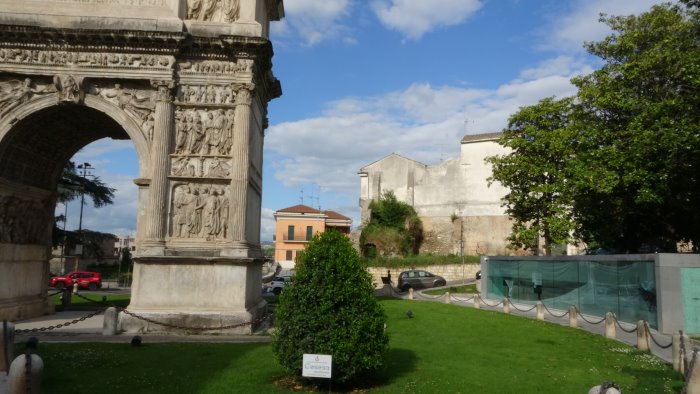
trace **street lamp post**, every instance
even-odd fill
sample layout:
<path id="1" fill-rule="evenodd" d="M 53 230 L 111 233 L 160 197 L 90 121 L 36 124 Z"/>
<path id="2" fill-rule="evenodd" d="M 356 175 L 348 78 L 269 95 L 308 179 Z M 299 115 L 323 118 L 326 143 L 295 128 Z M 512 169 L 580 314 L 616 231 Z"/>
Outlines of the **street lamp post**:
<path id="1" fill-rule="evenodd" d="M 80 210 L 79 219 L 78 236 L 80 244 L 76 245 L 76 250 L 75 271 L 79 270 L 78 269 L 78 262 L 79 256 L 83 254 L 83 244 L 82 221 L 83 217 L 84 195 L 84 181 L 81 187 L 81 193 Z M 78 174 L 84 179 L 90 176 L 94 175 L 90 172 L 95 169 L 95 168 L 90 165 L 91 164 L 86 162 L 77 166 L 78 170 Z"/>

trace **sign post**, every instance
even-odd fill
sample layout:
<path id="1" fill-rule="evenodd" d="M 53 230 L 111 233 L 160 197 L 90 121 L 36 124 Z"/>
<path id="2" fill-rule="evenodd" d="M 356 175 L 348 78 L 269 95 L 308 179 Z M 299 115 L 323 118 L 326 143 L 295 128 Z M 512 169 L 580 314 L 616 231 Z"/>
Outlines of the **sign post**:
<path id="1" fill-rule="evenodd" d="M 303 362 L 302 375 L 303 377 L 318 378 L 325 378 L 329 379 L 329 393 L 330 391 L 330 380 L 332 376 L 332 355 L 308 354 L 303 354 Z"/>

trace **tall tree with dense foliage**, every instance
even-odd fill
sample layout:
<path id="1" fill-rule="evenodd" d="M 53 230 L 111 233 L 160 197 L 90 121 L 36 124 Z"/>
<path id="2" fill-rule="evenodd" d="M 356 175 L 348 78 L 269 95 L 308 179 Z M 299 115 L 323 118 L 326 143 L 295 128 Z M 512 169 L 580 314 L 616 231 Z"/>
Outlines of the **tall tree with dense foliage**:
<path id="1" fill-rule="evenodd" d="M 632 252 L 651 248 L 662 251 L 675 251 L 677 242 L 691 241 L 697 251 L 700 246 L 700 106 L 700 21 L 696 2 L 686 1 L 686 5 L 656 5 L 648 12 L 635 16 L 601 18 L 614 32 L 602 41 L 587 44 L 588 51 L 605 61 L 602 68 L 586 76 L 572 80 L 578 88 L 578 104 L 581 110 L 581 120 L 576 142 L 579 146 L 577 162 L 578 176 L 572 178 L 576 192 L 574 199 L 574 212 L 580 225 L 580 235 L 584 240 L 619 251 Z"/>
<path id="2" fill-rule="evenodd" d="M 418 254 L 423 238 L 423 229 L 421 221 L 413 208 L 409 205 L 398 200 L 392 191 L 385 191 L 379 200 L 372 201 L 369 206 L 371 213 L 370 221 L 364 224 L 361 234 L 360 243 L 365 250 L 365 245 L 373 245 L 379 254 L 386 255 L 393 255 L 398 254 L 403 255 Z"/>
<path id="3" fill-rule="evenodd" d="M 604 66 L 590 74 L 572 79 L 579 90 L 574 98 L 561 100 L 546 99 L 534 106 L 523 108 L 512 117 L 501 143 L 513 149 L 510 155 L 491 159 L 494 169 L 494 179 L 513 189 L 506 198 L 507 209 L 514 219 L 512 243 L 517 246 L 527 246 L 538 233 L 554 241 L 563 240 L 565 231 L 574 230 L 575 236 L 588 244 L 619 252 L 660 251 L 676 251 L 678 242 L 685 242 L 700 251 L 700 134 L 700 13 L 697 0 L 683 0 L 681 4 L 654 5 L 651 10 L 637 16 L 600 17 L 614 32 L 601 41 L 586 44 L 588 51 L 602 59 Z"/>
<path id="4" fill-rule="evenodd" d="M 573 100 L 569 98 L 558 100 L 547 98 L 535 105 L 521 108 L 518 112 L 510 117 L 508 126 L 503 132 L 500 144 L 510 149 L 510 154 L 494 156 L 486 160 L 493 165 L 492 175 L 489 179 L 490 184 L 497 181 L 510 190 L 503 200 L 508 214 L 513 220 L 513 227 L 509 242 L 514 247 L 534 250 L 538 254 L 551 255 L 551 244 L 564 244 L 570 241 L 575 226 L 571 216 L 571 207 L 567 185 L 568 172 L 567 165 L 575 153 L 575 146 L 571 142 L 572 130 L 570 126 L 573 108 Z"/>
<path id="5" fill-rule="evenodd" d="M 332 355 L 332 379 L 337 382 L 349 382 L 366 377 L 379 369 L 383 364 L 388 347 L 388 336 L 385 330 L 386 315 L 373 294 L 374 290 L 367 268 L 347 237 L 338 231 L 332 229 L 314 236 L 298 259 L 293 280 L 281 293 L 275 316 L 275 329 L 273 349 L 280 364 L 291 373 L 301 377 L 303 353 Z"/>

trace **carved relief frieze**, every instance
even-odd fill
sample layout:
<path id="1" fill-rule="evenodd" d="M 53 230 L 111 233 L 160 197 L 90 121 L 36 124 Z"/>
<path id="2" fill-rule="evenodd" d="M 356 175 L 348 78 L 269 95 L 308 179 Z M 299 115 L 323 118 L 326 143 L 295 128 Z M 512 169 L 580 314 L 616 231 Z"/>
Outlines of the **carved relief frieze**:
<path id="1" fill-rule="evenodd" d="M 235 93 L 230 85 L 191 85 L 183 84 L 178 87 L 177 98 L 178 103 L 183 104 L 204 105 L 217 104 L 232 105 L 235 100 Z"/>
<path id="2" fill-rule="evenodd" d="M 93 52 L 42 50 L 32 49 L 4 48 L 0 51 L 0 63 L 13 64 L 27 64 L 57 66 L 88 67 L 132 68 L 137 69 L 145 68 L 150 69 L 172 69 L 175 61 L 173 56 L 133 53 L 107 53 Z"/>
<path id="3" fill-rule="evenodd" d="M 0 80 L 0 117 L 5 115 L 17 107 L 36 98 L 40 97 L 46 94 L 55 93 L 56 89 L 53 83 L 45 83 L 37 82 L 29 77 L 22 80 L 16 79 L 6 79 Z"/>
<path id="4" fill-rule="evenodd" d="M 231 172 L 231 165 L 228 159 L 218 157 L 198 156 L 173 156 L 171 159 L 171 175 L 175 177 L 192 177 L 215 178 L 226 178 L 230 176 Z"/>
<path id="5" fill-rule="evenodd" d="M 140 88 L 133 88 L 123 87 L 121 83 L 116 83 L 111 86 L 92 85 L 88 90 L 88 93 L 98 96 L 112 103 L 139 120 L 146 137 L 152 140 L 152 130 L 154 121 L 152 114 L 155 108 L 155 104 L 154 91 Z"/>
<path id="6" fill-rule="evenodd" d="M 248 73 L 252 72 L 253 64 L 253 59 L 239 59 L 234 62 L 230 61 L 210 60 L 190 60 L 179 63 L 179 73 L 183 75 L 201 74 L 242 73 Z"/>
<path id="7" fill-rule="evenodd" d="M 186 108 L 179 107 L 175 112 L 176 126 L 175 155 L 200 155 L 229 156 L 233 142 L 234 112 L 232 108 L 225 109 L 221 108 L 210 109 Z"/>
<path id="8" fill-rule="evenodd" d="M 25 199 L 13 196 L 4 196 L 0 195 L 0 243 L 37 244 L 46 242 L 47 232 L 47 220 L 49 216 L 48 201 L 44 200 L 40 201 Z"/>
<path id="9" fill-rule="evenodd" d="M 189 183 L 177 185 L 173 191 L 171 214 L 171 237 L 183 239 L 203 239 L 209 241 L 222 240 L 228 238 L 228 228 L 230 207 L 229 194 L 225 185 Z"/>

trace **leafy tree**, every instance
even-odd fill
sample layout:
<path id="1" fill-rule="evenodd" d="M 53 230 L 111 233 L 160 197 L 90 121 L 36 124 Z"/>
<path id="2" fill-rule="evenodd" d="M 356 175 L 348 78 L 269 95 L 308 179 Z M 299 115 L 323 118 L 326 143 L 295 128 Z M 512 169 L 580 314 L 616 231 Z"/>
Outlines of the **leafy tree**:
<path id="1" fill-rule="evenodd" d="M 80 198 L 82 192 L 93 201 L 93 205 L 97 208 L 113 203 L 115 189 L 109 187 L 102 182 L 99 177 L 94 176 L 90 177 L 84 177 L 79 174 L 76 166 L 73 161 L 69 161 L 65 167 L 58 182 L 58 202 L 62 203 L 71 201 Z"/>
<path id="2" fill-rule="evenodd" d="M 381 198 L 370 203 L 371 216 L 369 223 L 365 224 L 361 233 L 360 242 L 364 249 L 367 244 L 374 245 L 379 253 L 386 255 L 400 254 L 405 255 L 418 253 L 423 239 L 423 233 L 422 224 L 415 211 L 411 206 L 398 200 L 392 191 L 387 191 L 382 194 Z"/>
<path id="3" fill-rule="evenodd" d="M 328 354 L 333 356 L 333 380 L 339 382 L 350 382 L 367 376 L 381 367 L 388 347 L 388 337 L 384 328 L 386 317 L 383 310 L 374 297 L 371 278 L 349 239 L 339 231 L 331 230 L 315 235 L 299 258 L 292 283 L 282 291 L 276 311 L 276 330 L 274 335 L 273 348 L 280 364 L 291 373 L 301 377 L 303 354 Z"/>
<path id="4" fill-rule="evenodd" d="M 567 98 L 560 100 L 545 98 L 535 105 L 521 108 L 518 112 L 510 117 L 508 126 L 503 132 L 500 144 L 510 149 L 510 154 L 486 158 L 493 166 L 492 176 L 488 179 L 490 183 L 497 181 L 510 189 L 504 200 L 506 211 L 513 220 L 513 228 L 509 241 L 513 247 L 536 250 L 541 249 L 544 255 L 550 255 L 552 243 L 568 243 L 575 226 L 571 216 L 571 208 L 567 186 L 568 171 L 567 164 L 575 154 L 575 146 L 570 143 L 572 131 L 570 127 L 573 99 Z"/>
<path id="5" fill-rule="evenodd" d="M 614 33 L 601 41 L 587 44 L 588 51 L 604 60 L 602 68 L 586 76 L 576 78 L 572 81 L 577 87 L 581 121 L 576 140 L 579 145 L 579 153 L 576 163 L 579 176 L 571 178 L 576 193 L 573 197 L 575 215 L 580 225 L 579 235 L 586 241 L 616 250 L 633 252 L 652 247 L 662 251 L 676 251 L 676 242 L 691 241 L 697 250 L 700 245 L 700 210 L 700 131 L 700 20 L 696 1 L 686 1 L 686 5 L 659 4 L 640 16 L 602 17 L 601 21 L 610 26 Z"/>

